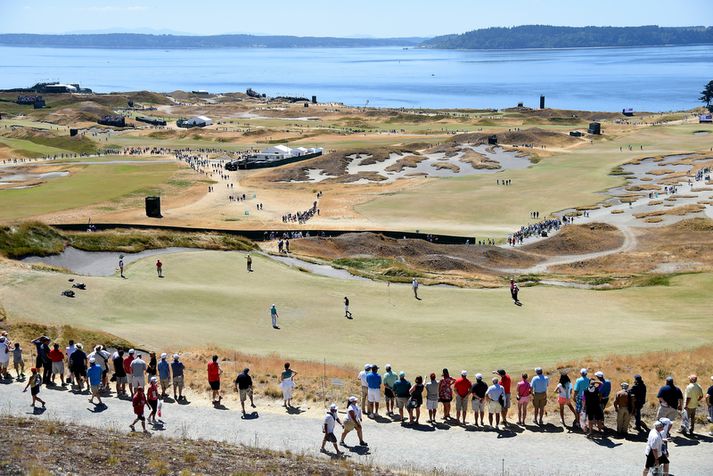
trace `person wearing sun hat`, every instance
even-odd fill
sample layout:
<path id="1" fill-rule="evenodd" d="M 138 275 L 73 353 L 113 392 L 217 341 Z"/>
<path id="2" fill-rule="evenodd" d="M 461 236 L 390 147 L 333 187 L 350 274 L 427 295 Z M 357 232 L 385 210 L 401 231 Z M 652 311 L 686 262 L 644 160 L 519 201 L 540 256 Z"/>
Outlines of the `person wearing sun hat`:
<path id="1" fill-rule="evenodd" d="M 343 426 L 338 416 L 338 406 L 333 403 L 330 406 L 325 416 L 322 429 L 324 436 L 322 441 L 321 450 L 322 452 L 326 452 L 325 446 L 328 441 L 333 444 L 336 454 L 341 456 L 342 452 L 338 449 L 336 436 L 334 432 L 337 423 L 343 427 Z"/>
<path id="2" fill-rule="evenodd" d="M 362 412 L 357 403 L 359 399 L 355 396 L 349 396 L 348 401 L 347 416 L 343 425 L 344 430 L 341 436 L 340 443 L 341 445 L 346 447 L 345 438 L 352 430 L 356 430 L 359 440 L 359 446 L 369 446 L 363 439 L 362 422 Z"/>

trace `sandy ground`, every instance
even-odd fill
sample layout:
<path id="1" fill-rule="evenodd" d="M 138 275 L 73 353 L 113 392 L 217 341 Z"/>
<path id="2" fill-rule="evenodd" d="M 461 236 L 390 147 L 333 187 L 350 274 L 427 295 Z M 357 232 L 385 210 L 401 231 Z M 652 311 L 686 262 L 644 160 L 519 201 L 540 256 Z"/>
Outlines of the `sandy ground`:
<path id="1" fill-rule="evenodd" d="M 597 475 L 603 474 L 624 475 L 637 474 L 643 466 L 645 442 L 609 437 L 600 437 L 589 440 L 580 434 L 570 433 L 559 426 L 550 424 L 540 428 L 530 424 L 526 429 L 515 427 L 507 431 L 488 431 L 471 426 L 424 425 L 408 428 L 381 418 L 378 422 L 368 419 L 364 425 L 364 436 L 370 447 L 352 447 L 347 449 L 347 458 L 354 461 L 407 471 L 440 471 L 455 474 L 554 475 L 566 474 Z M 152 428 L 152 435 L 209 439 L 318 456 L 321 439 L 319 410 L 301 414 L 285 414 L 276 409 L 266 412 L 264 403 L 258 400 L 257 416 L 251 419 L 241 419 L 237 402 L 226 403 L 230 408 L 217 409 L 190 405 L 164 404 L 162 414 L 163 424 Z M 47 400 L 47 410 L 35 418 L 62 420 L 95 427 L 129 431 L 128 425 L 133 420 L 130 402 L 105 397 L 106 407 L 96 407 L 86 401 L 86 396 L 43 388 L 40 396 Z M 711 438 L 689 439 L 676 436 L 670 447 L 672 473 L 679 476 L 704 474 L 709 466 Z M 20 417 L 34 414 L 29 404 L 30 395 L 21 393 L 21 384 L 0 385 L 3 413 Z M 348 445 L 356 444 L 356 434 L 347 436 Z M 488 450 L 474 452 L 474 447 Z"/>

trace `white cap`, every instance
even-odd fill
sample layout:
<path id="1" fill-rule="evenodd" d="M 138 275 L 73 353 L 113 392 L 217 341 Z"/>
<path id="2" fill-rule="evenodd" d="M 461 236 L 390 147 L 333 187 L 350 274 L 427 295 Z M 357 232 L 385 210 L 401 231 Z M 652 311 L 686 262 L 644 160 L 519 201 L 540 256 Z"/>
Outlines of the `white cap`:
<path id="1" fill-rule="evenodd" d="M 475 375 L 476 379 L 481 380 L 483 377 L 484 376 L 480 373 L 478 373 Z"/>
<path id="2" fill-rule="evenodd" d="M 358 400 L 356 396 L 350 396 L 348 400 L 348 401 L 352 403 L 356 403 Z"/>
<path id="3" fill-rule="evenodd" d="M 338 410 L 338 406 L 334 403 L 330 405 L 329 409 L 332 411 L 336 411 Z"/>
<path id="4" fill-rule="evenodd" d="M 538 367 L 534 369 L 537 374 L 541 374 L 543 371 L 543 369 L 539 367 Z"/>
<path id="5" fill-rule="evenodd" d="M 95 359 L 96 358 L 92 357 L 89 359 L 89 363 L 95 363 Z"/>
<path id="6" fill-rule="evenodd" d="M 152 376 L 150 379 L 150 382 L 157 382 L 157 378 L 156 376 Z"/>
<path id="7" fill-rule="evenodd" d="M 178 360 L 179 358 L 179 354 L 175 353 L 177 354 L 173 354 L 173 358 L 174 360 Z"/>
<path id="8" fill-rule="evenodd" d="M 385 369 L 391 369 L 391 364 L 387 363 L 385 366 Z"/>
<path id="9" fill-rule="evenodd" d="M 131 354 L 135 353 L 135 351 L 132 347 L 132 349 L 129 349 L 128 353 Z"/>
<path id="10" fill-rule="evenodd" d="M 583 375 L 587 375 L 588 372 L 586 368 L 582 368 L 580 371 L 580 374 Z"/>
<path id="11" fill-rule="evenodd" d="M 167 358 L 167 354 L 166 353 L 162 353 L 160 357 L 162 359 L 163 359 Z"/>
<path id="12" fill-rule="evenodd" d="M 370 364 L 365 364 L 364 367 L 365 370 L 368 370 L 372 368 L 372 365 Z"/>
<path id="13" fill-rule="evenodd" d="M 600 371 L 597 371 L 595 374 L 595 376 L 600 378 L 604 378 L 604 373 Z"/>
<path id="14" fill-rule="evenodd" d="M 461 376 L 465 377 L 468 374 L 466 370 L 462 370 L 461 372 Z"/>

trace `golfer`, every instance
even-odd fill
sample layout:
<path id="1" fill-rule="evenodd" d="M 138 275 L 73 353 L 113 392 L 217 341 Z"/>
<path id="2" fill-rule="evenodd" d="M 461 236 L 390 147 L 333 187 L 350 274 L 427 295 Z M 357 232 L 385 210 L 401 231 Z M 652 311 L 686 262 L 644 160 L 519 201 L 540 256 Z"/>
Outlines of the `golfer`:
<path id="1" fill-rule="evenodd" d="M 350 302 L 347 296 L 345 296 L 344 299 L 344 303 L 345 317 L 348 319 L 352 319 L 352 314 L 349 309 Z"/>
<path id="2" fill-rule="evenodd" d="M 521 304 L 518 297 L 519 289 L 518 285 L 516 284 L 514 280 L 510 280 L 510 288 L 511 296 L 513 300 L 516 305 L 520 305 Z"/>
<path id="3" fill-rule="evenodd" d="M 253 271 L 252 266 L 252 258 L 249 253 L 248 255 L 247 253 L 246 260 L 247 266 L 247 270 L 248 272 L 252 272 Z"/>
<path id="4" fill-rule="evenodd" d="M 415 277 L 412 281 L 412 287 L 414 295 L 414 296 L 417 300 L 421 300 L 420 299 L 418 295 L 418 291 L 419 283 L 417 279 Z"/>
<path id="5" fill-rule="evenodd" d="M 272 304 L 270 311 L 272 326 L 275 329 L 279 329 L 278 325 L 277 324 L 277 320 L 279 316 L 275 304 Z"/>
<path id="6" fill-rule="evenodd" d="M 125 278 L 124 271 L 124 266 L 123 255 L 120 255 L 119 258 L 119 263 L 120 277 Z"/>
<path id="7" fill-rule="evenodd" d="M 157 260 L 156 263 L 156 268 L 157 274 L 159 278 L 163 278 L 162 269 L 162 262 L 159 260 Z"/>

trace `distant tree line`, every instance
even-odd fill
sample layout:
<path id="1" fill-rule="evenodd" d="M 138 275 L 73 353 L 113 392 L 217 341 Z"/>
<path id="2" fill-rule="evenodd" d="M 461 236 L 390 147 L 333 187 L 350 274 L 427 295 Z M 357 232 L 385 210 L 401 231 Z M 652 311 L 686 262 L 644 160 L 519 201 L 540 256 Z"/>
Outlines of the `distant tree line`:
<path id="1" fill-rule="evenodd" d="M 630 27 L 568 27 L 537 25 L 527 25 L 509 28 L 490 28 L 471 31 L 466 33 L 441 36 L 425 41 L 422 47 L 441 49 L 515 49 L 538 48 L 611 47 L 657 46 L 668 45 L 713 44 L 713 27 L 664 27 L 652 26 Z"/>

